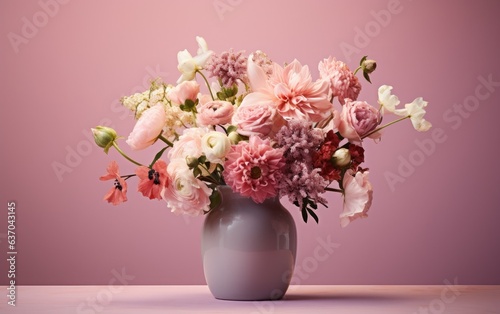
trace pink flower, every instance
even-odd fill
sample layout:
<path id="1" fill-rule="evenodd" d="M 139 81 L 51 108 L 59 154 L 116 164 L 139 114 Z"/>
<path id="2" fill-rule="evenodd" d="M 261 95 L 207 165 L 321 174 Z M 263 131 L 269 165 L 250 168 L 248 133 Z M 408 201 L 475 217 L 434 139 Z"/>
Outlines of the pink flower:
<path id="1" fill-rule="evenodd" d="M 357 144 L 361 144 L 362 138 L 376 128 L 380 123 L 382 119 L 380 112 L 374 107 L 363 101 L 352 101 L 346 98 L 346 102 L 342 109 L 340 117 L 339 130 L 340 134 L 351 142 Z M 380 139 L 381 135 L 380 131 L 367 136 L 375 140 Z"/>
<path id="2" fill-rule="evenodd" d="M 232 124 L 238 126 L 237 132 L 248 137 L 255 135 L 263 137 L 273 137 L 286 123 L 286 121 L 270 103 L 260 102 L 253 103 L 244 101 L 237 109 L 232 119 Z M 252 96 L 250 94 L 246 97 Z"/>
<path id="3" fill-rule="evenodd" d="M 201 126 L 222 125 L 230 123 L 234 112 L 234 106 L 230 102 L 226 101 L 210 101 L 198 106 L 197 124 Z"/>
<path id="4" fill-rule="evenodd" d="M 140 150 L 146 148 L 151 145 L 156 141 L 162 130 L 165 125 L 166 119 L 165 109 L 163 104 L 159 103 L 154 106 L 144 111 L 141 116 L 136 123 L 133 130 L 130 134 L 126 142 L 133 150 Z"/>
<path id="5" fill-rule="evenodd" d="M 193 216 L 197 216 L 209 210 L 210 201 L 209 196 L 211 195 L 212 191 L 204 182 L 194 177 L 192 170 L 187 166 L 184 159 L 175 159 L 170 161 L 167 170 L 170 179 L 170 183 L 161 193 L 161 195 L 166 202 L 171 211 L 177 214 L 187 214 Z"/>
<path id="6" fill-rule="evenodd" d="M 341 104 L 345 104 L 345 98 L 356 100 L 361 90 L 361 85 L 358 80 L 358 79 L 350 70 L 344 62 L 338 61 L 332 57 L 327 58 L 329 59 L 325 59 L 319 63 L 318 68 L 320 73 L 320 77 L 330 82 L 330 90 L 334 98 L 336 96 Z"/>
<path id="7" fill-rule="evenodd" d="M 373 190 L 368 178 L 368 171 L 362 172 L 359 171 L 354 174 L 354 170 L 350 169 L 346 171 L 343 179 L 344 197 L 344 202 L 343 211 L 340 216 L 341 220 L 341 226 L 345 227 L 352 221 L 358 218 L 362 218 L 367 217 L 367 213 L 371 205 L 373 197 Z"/>
<path id="8" fill-rule="evenodd" d="M 184 81 L 171 89 L 168 93 L 166 97 L 176 104 L 184 104 L 188 98 L 194 102 L 197 98 L 200 88 L 199 84 L 195 81 Z"/>
<path id="9" fill-rule="evenodd" d="M 185 129 L 183 133 L 178 140 L 174 142 L 173 148 L 169 152 L 169 156 L 168 154 L 170 160 L 180 158 L 184 160 L 188 157 L 192 157 L 197 158 L 201 156 L 203 152 L 202 147 L 202 138 L 208 131 L 204 128 L 191 128 L 189 129 Z"/>
<path id="10" fill-rule="evenodd" d="M 247 95 L 243 100 L 242 105 L 249 104 L 255 106 L 258 104 L 270 105 L 277 109 L 280 114 L 286 118 L 303 119 L 314 122 L 318 122 L 327 117 L 333 108 L 333 105 L 327 100 L 329 86 L 328 82 L 324 80 L 312 81 L 308 66 L 303 66 L 296 60 L 289 64 L 284 69 L 275 63 L 271 75 L 268 80 L 267 73 L 253 61 L 253 55 L 248 58 L 248 75 L 250 84 L 254 92 Z"/>
<path id="11" fill-rule="evenodd" d="M 251 136 L 248 142 L 241 141 L 236 145 L 231 147 L 231 151 L 226 156 L 227 159 L 224 165 L 224 170 L 223 174 L 227 184 L 235 191 L 246 197 L 251 197 L 256 203 L 261 203 L 267 198 L 272 197 L 277 195 L 276 187 L 280 178 L 281 170 L 285 163 L 283 157 L 283 151 L 280 149 L 274 149 L 268 139 L 264 140 L 257 136 Z"/>
<path id="12" fill-rule="evenodd" d="M 150 199 L 156 199 L 161 200 L 161 192 L 168 184 L 168 176 L 166 170 L 167 166 L 165 162 L 161 160 L 157 160 L 153 166 L 152 169 L 147 167 L 143 166 L 138 167 L 135 172 L 138 177 L 139 177 L 140 181 L 138 185 L 138 191 L 142 193 L 146 197 Z"/>
<path id="13" fill-rule="evenodd" d="M 104 197 L 104 200 L 115 205 L 117 205 L 123 202 L 127 201 L 126 193 L 127 191 L 127 185 L 124 179 L 120 177 L 118 164 L 114 160 L 107 166 L 107 173 L 99 178 L 101 181 L 112 180 L 114 179 L 114 185 Z"/>

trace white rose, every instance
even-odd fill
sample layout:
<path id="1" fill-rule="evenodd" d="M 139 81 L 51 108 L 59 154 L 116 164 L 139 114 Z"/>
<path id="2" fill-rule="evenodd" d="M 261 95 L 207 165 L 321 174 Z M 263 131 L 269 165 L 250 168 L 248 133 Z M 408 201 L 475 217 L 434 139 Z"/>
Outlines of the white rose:
<path id="1" fill-rule="evenodd" d="M 205 155 L 208 161 L 212 163 L 218 163 L 222 164 L 226 155 L 229 151 L 232 144 L 229 139 L 224 133 L 215 131 L 210 131 L 202 137 L 202 151 Z"/>

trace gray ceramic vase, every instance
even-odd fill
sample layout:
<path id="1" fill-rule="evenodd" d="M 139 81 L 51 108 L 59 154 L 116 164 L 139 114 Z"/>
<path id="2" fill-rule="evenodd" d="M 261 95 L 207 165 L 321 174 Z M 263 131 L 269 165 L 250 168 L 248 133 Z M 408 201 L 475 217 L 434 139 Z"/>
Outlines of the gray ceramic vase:
<path id="1" fill-rule="evenodd" d="M 215 298 L 227 300 L 266 300 L 281 299 L 288 288 L 293 272 L 296 256 L 297 237 L 295 224 L 292 216 L 281 204 L 277 198 L 266 199 L 261 205 L 250 199 L 233 192 L 229 186 L 219 187 L 222 197 L 222 203 L 206 215 L 202 235 L 202 252 L 205 277 L 209 288 Z"/>

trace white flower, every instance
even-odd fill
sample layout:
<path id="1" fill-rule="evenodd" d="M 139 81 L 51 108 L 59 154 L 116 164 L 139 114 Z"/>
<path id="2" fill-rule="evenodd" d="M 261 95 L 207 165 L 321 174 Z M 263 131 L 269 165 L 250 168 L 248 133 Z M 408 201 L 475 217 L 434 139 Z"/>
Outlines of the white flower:
<path id="1" fill-rule="evenodd" d="M 215 131 L 210 131 L 202 137 L 201 144 L 203 153 L 204 153 L 208 161 L 212 163 L 218 163 L 223 164 L 225 156 L 229 151 L 231 147 L 231 143 L 228 137 L 224 133 Z"/>
<path id="2" fill-rule="evenodd" d="M 344 167 L 348 165 L 351 161 L 351 156 L 348 149 L 344 148 L 338 148 L 334 153 L 332 157 L 332 159 L 335 165 L 339 167 Z"/>
<path id="3" fill-rule="evenodd" d="M 384 114 L 384 109 L 392 113 L 396 110 L 396 106 L 398 106 L 400 102 L 397 96 L 391 94 L 393 87 L 388 85 L 384 85 L 379 87 L 378 92 L 378 103 L 382 106 L 381 109 L 381 114 Z"/>
<path id="4" fill-rule="evenodd" d="M 195 75 L 197 70 L 202 69 L 205 64 L 213 53 L 213 51 L 208 50 L 207 44 L 205 40 L 201 37 L 197 36 L 196 39 L 199 47 L 196 55 L 194 58 L 185 48 L 185 50 L 178 52 L 177 59 L 178 57 L 178 70 L 182 73 L 181 77 L 177 81 L 178 84 L 184 81 L 194 80 Z"/>
<path id="5" fill-rule="evenodd" d="M 415 99 L 412 103 L 405 104 L 405 109 L 396 110 L 393 112 L 397 115 L 405 117 L 405 116 L 410 117 L 411 121 L 413 125 L 416 130 L 421 132 L 429 130 L 431 128 L 432 124 L 423 118 L 426 112 L 424 109 L 428 103 L 421 97 Z"/>

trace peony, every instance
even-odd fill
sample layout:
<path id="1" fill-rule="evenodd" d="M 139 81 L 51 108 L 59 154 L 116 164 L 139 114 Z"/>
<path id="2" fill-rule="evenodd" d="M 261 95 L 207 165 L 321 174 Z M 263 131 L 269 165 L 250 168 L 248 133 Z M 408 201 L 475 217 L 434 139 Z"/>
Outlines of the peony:
<path id="1" fill-rule="evenodd" d="M 209 210 L 210 200 L 209 198 L 212 192 L 212 190 L 206 186 L 206 184 L 193 176 L 193 172 L 186 164 L 185 159 L 176 159 L 171 160 L 167 168 L 167 172 L 171 183 L 160 193 L 162 197 L 166 202 L 171 211 L 177 214 L 187 214 L 193 216 L 197 216 Z"/>
<path id="2" fill-rule="evenodd" d="M 352 100 L 356 100 L 361 90 L 361 85 L 358 79 L 350 70 L 344 62 L 338 61 L 334 57 L 330 57 L 320 62 L 318 66 L 321 78 L 327 80 L 330 84 L 330 90 L 334 98 L 336 96 L 341 104 L 345 104 L 345 98 L 348 98 Z"/>
<path id="3" fill-rule="evenodd" d="M 368 171 L 362 172 L 359 171 L 355 173 L 352 169 L 348 169 L 343 177 L 344 201 L 343 211 L 340 216 L 342 227 L 346 227 L 350 222 L 358 218 L 362 218 L 367 217 L 367 213 L 371 205 L 373 197 L 373 190 L 368 178 Z"/>
<path id="4" fill-rule="evenodd" d="M 235 191 L 246 197 L 251 197 L 256 203 L 261 203 L 267 198 L 272 197 L 277 195 L 276 187 L 281 175 L 281 170 L 285 163 L 282 150 L 273 148 L 269 140 L 264 140 L 257 136 L 251 136 L 248 142 L 241 141 L 236 145 L 231 147 L 231 151 L 227 155 L 223 174 L 227 184 Z"/>
<path id="5" fill-rule="evenodd" d="M 225 101 L 209 101 L 198 106 L 198 110 L 197 121 L 198 125 L 203 126 L 223 125 L 230 123 L 234 112 L 234 107 L 231 102 Z"/>
<path id="6" fill-rule="evenodd" d="M 207 133 L 202 137 L 201 142 L 201 146 L 203 154 L 204 154 L 209 162 L 214 163 L 218 163 L 223 164 L 225 156 L 229 151 L 231 147 L 231 143 L 228 137 L 224 133 L 215 131 L 212 131 Z"/>
<path id="7" fill-rule="evenodd" d="M 285 119 L 283 118 L 273 106 L 268 103 L 261 102 L 253 103 L 244 101 L 238 108 L 232 118 L 232 124 L 238 126 L 238 133 L 245 136 L 250 136 L 255 135 L 263 137 L 273 137 L 286 123 Z M 251 95 L 246 96 L 250 97 Z"/>
<path id="8" fill-rule="evenodd" d="M 185 48 L 185 50 L 178 52 L 177 58 L 178 60 L 178 70 L 182 73 L 181 77 L 177 81 L 178 84 L 184 81 L 189 81 L 194 79 L 197 70 L 201 70 L 214 52 L 209 50 L 207 44 L 204 38 L 197 36 L 196 39 L 199 47 L 196 55 L 194 58 Z"/>
<path id="9" fill-rule="evenodd" d="M 141 116 L 136 123 L 126 142 L 133 150 L 140 150 L 146 148 L 154 143 L 157 139 L 166 123 L 166 117 L 164 105 L 159 103 L 154 106 L 150 108 L 143 112 Z"/>
<path id="10" fill-rule="evenodd" d="M 189 129 L 185 129 L 183 133 L 179 138 L 174 144 L 172 148 L 169 152 L 168 156 L 170 160 L 180 158 L 184 160 L 189 157 L 194 158 L 199 158 L 202 154 L 202 143 L 201 139 L 208 131 L 204 128 L 191 128 Z"/>
<path id="11" fill-rule="evenodd" d="M 378 110 L 364 101 L 352 101 L 346 98 L 346 102 L 342 109 L 340 117 L 339 130 L 340 134 L 351 142 L 356 144 L 360 144 L 363 137 L 375 129 L 381 123 L 381 116 Z M 381 138 L 381 132 L 377 132 L 367 136 L 376 140 Z"/>
<path id="12" fill-rule="evenodd" d="M 199 84 L 195 81 L 184 81 L 176 86 L 169 90 L 167 96 L 171 101 L 177 104 L 184 104 L 187 99 L 191 100 L 194 102 L 197 98 L 200 88 Z"/>
<path id="13" fill-rule="evenodd" d="M 248 60 L 248 75 L 250 84 L 254 92 L 247 95 L 243 100 L 242 105 L 248 104 L 254 106 L 259 105 L 273 106 L 283 117 L 318 122 L 328 117 L 334 107 L 328 100 L 328 90 L 329 86 L 328 82 L 324 80 L 312 81 L 308 66 L 302 66 L 296 59 L 284 68 L 274 63 L 272 74 L 268 77 L 265 71 L 254 62 L 252 54 Z"/>

